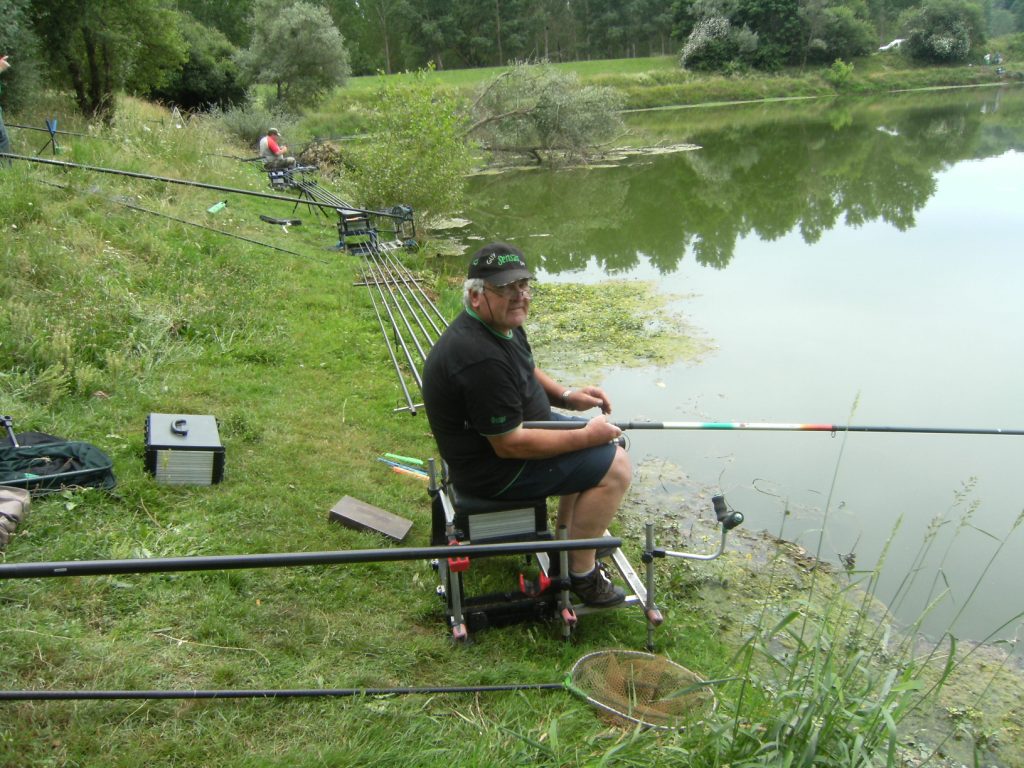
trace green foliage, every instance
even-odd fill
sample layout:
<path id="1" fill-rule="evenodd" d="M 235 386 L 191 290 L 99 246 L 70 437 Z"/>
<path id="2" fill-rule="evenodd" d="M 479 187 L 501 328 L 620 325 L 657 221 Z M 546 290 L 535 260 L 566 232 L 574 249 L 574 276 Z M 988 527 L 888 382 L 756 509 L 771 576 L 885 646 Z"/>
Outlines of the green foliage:
<path id="1" fill-rule="evenodd" d="M 743 682 L 726 704 L 730 712 L 713 730 L 715 765 L 764 766 L 835 766 L 839 768 L 901 764 L 904 741 L 914 729 L 914 714 L 935 710 L 947 685 L 979 673 L 971 658 L 974 651 L 961 652 L 957 639 L 947 631 L 937 642 L 926 642 L 918 635 L 924 619 L 935 606 L 950 597 L 941 587 L 944 562 L 935 567 L 929 595 L 930 604 L 907 632 L 895 631 L 883 606 L 875 598 L 887 564 L 887 554 L 901 524 L 898 519 L 873 571 L 860 572 L 848 564 L 846 580 L 814 565 L 802 586 L 800 599 L 781 606 L 777 594 L 793 576 L 793 566 L 780 551 L 769 567 L 769 584 L 760 586 L 765 597 L 754 630 L 732 661 Z M 890 603 L 897 605 L 914 590 L 941 527 L 955 521 L 942 513 L 935 518 L 910 561 L 899 565 L 905 572 Z M 930 749 L 920 752 L 921 766 L 940 755 L 951 735 L 940 733 Z M 977 506 L 976 500 L 960 512 L 956 532 L 971 530 L 970 518 Z M 818 558 L 824 543 L 831 510 L 827 501 L 818 540 Z M 974 589 L 1000 554 L 1003 543 L 992 553 Z M 984 676 L 991 681 L 1001 676 L 1001 669 L 989 670 L 983 661 Z M 1024 520 L 1023 512 L 1009 529 L 1012 536 Z M 975 703 L 983 699 L 990 683 L 981 685 Z M 969 500 L 970 488 L 958 496 L 958 505 Z M 1017 614 L 1007 624 L 1016 624 L 1024 614 Z M 958 712 L 969 713 L 973 704 L 967 704 Z M 785 523 L 776 540 L 784 541 Z M 1011 661 L 1007 653 L 1001 664 Z"/>
<path id="2" fill-rule="evenodd" d="M 990 18 L 987 32 L 989 36 L 995 37 L 1012 34 L 1019 30 L 1019 26 L 1018 19 L 1009 8 L 993 8 L 990 14 Z"/>
<path id="3" fill-rule="evenodd" d="M 853 74 L 854 66 L 852 63 L 847 63 L 840 59 L 836 59 L 826 72 L 825 75 L 826 80 L 830 83 L 838 90 L 842 90 L 849 82 Z"/>
<path id="4" fill-rule="evenodd" d="M 1000 50 L 1007 58 L 1011 57 L 1015 60 L 1020 60 L 1024 59 L 1024 32 L 1014 35 L 991 41 L 995 50 Z"/>
<path id="5" fill-rule="evenodd" d="M 740 28 L 745 26 L 758 35 L 757 49 L 753 54 L 753 63 L 756 68 L 771 71 L 777 70 L 786 65 L 801 63 L 803 56 L 804 28 L 800 20 L 798 0 L 738 0 L 737 11 L 730 19 L 733 25 Z"/>
<path id="6" fill-rule="evenodd" d="M 854 10 L 846 5 L 827 9 L 825 13 L 825 39 L 824 51 L 827 58 L 838 58 L 849 59 L 869 54 L 874 50 L 877 34 L 869 21 L 858 16 Z"/>
<path id="7" fill-rule="evenodd" d="M 966 62 L 972 51 L 985 42 L 985 24 L 981 9 L 976 5 L 965 0 L 927 0 L 922 5 L 906 12 L 900 19 L 900 26 L 906 39 L 902 47 L 911 58 L 918 61 L 940 63 Z"/>
<path id="8" fill-rule="evenodd" d="M 409 204 L 420 214 L 447 214 L 457 209 L 462 203 L 465 177 L 472 164 L 471 152 L 463 137 L 464 119 L 455 99 L 445 91 L 433 88 L 427 83 L 425 71 L 402 83 L 386 79 L 377 94 L 372 120 L 373 140 L 352 147 L 351 152 L 355 165 L 352 176 L 361 203 L 370 207 Z"/>
<path id="9" fill-rule="evenodd" d="M 232 106 L 225 109 L 215 108 L 210 111 L 210 115 L 229 134 L 239 139 L 248 147 L 255 149 L 269 127 L 276 127 L 284 136 L 288 136 L 297 119 L 292 115 L 278 108 L 267 107 L 254 101 L 254 102 L 238 106 Z"/>
<path id="10" fill-rule="evenodd" d="M 238 54 L 238 62 L 246 83 L 272 83 L 276 89 L 273 100 L 294 109 L 306 104 L 314 105 L 333 87 L 344 84 L 350 73 L 348 53 L 343 38 L 326 9 L 301 0 L 283 6 L 275 0 L 257 0 L 251 19 L 253 34 L 249 47 Z"/>
<path id="11" fill-rule="evenodd" d="M 214 28 L 205 26 L 186 14 L 181 17 L 181 30 L 188 49 L 188 57 L 182 68 L 173 74 L 162 86 L 152 89 L 150 97 L 171 103 L 187 109 L 203 109 L 214 105 L 229 106 L 243 102 L 247 95 L 239 80 L 239 72 L 237 64 L 233 58 L 237 50 L 223 34 Z"/>
<path id="12" fill-rule="evenodd" d="M 704 71 L 736 71 L 748 66 L 773 71 L 787 65 L 804 64 L 809 61 L 822 63 L 866 54 L 874 48 L 877 33 L 867 17 L 867 7 L 859 3 L 832 6 L 827 0 L 713 0 L 694 0 L 680 4 L 677 16 L 678 29 L 687 31 L 687 39 L 680 55 L 680 65 L 686 69 Z"/>
<path id="13" fill-rule="evenodd" d="M 622 101 L 614 89 L 582 84 L 575 73 L 560 70 L 544 62 L 539 64 L 518 63 L 486 84 L 474 106 L 474 122 L 469 131 L 493 151 L 539 154 L 548 152 L 549 158 L 583 156 L 611 138 L 622 128 L 618 114 Z"/>
<path id="14" fill-rule="evenodd" d="M 0 18 L 3 22 L 0 26 L 0 56 L 8 55 L 11 68 L 4 73 L 0 82 L 0 105 L 10 110 L 17 110 L 31 101 L 40 83 L 40 73 L 37 61 L 38 49 L 38 41 L 28 20 L 29 0 L 0 0 Z"/>
<path id="15" fill-rule="evenodd" d="M 175 199 L 174 191 L 153 195 L 152 183 L 107 195 L 76 179 L 57 179 L 60 188 L 47 184 L 25 163 L 4 171 L 0 210 L 5 232 L 0 251 L 0 360 L 0 397 L 15 397 L 27 403 L 50 407 L 100 391 L 110 395 L 131 391 L 162 366 L 191 358 L 202 346 L 229 335 L 256 337 L 266 328 L 243 317 L 269 288 L 269 275 L 249 262 L 222 258 L 241 249 L 207 233 L 141 225 L 144 214 L 120 206 L 119 200 L 154 210 Z M 148 120 L 148 109 L 126 100 L 106 135 L 118 158 L 99 153 L 83 159 L 106 165 L 146 164 L 139 170 L 181 176 L 181 167 L 196 163 L 219 137 L 203 122 L 180 129 L 169 121 L 160 126 Z M 175 156 L 177 167 L 154 167 L 153 154 Z M 219 291 L 218 285 L 232 285 L 232 291 Z M 94 152 L 111 151 L 105 143 Z"/>
<path id="16" fill-rule="evenodd" d="M 728 18 L 720 16 L 708 16 L 699 20 L 694 26 L 680 54 L 680 66 L 686 69 L 704 71 L 723 70 L 733 62 L 751 64 L 758 45 L 758 35 L 747 27 L 735 29 Z"/>
<path id="17" fill-rule="evenodd" d="M 74 90 L 80 111 L 89 118 L 98 117 L 108 121 L 113 117 L 115 93 L 122 89 L 143 94 L 161 86 L 186 60 L 186 46 L 179 30 L 179 14 L 171 7 L 171 0 L 36 0 L 32 3 L 36 32 L 43 42 L 43 51 L 60 80 Z"/>
<path id="18" fill-rule="evenodd" d="M 220 32 L 235 46 L 246 46 L 249 42 L 251 34 L 249 22 L 254 0 L 233 0 L 226 2 L 219 0 L 175 0 L 179 10 L 190 15 L 205 26 Z"/>

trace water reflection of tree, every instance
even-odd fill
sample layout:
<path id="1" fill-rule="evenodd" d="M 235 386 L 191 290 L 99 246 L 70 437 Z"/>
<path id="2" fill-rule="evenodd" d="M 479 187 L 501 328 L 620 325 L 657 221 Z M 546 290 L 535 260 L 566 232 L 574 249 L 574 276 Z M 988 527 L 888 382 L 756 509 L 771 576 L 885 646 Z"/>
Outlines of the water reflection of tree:
<path id="1" fill-rule="evenodd" d="M 962 97 L 916 101 L 800 113 L 788 108 L 775 120 L 769 116 L 715 127 L 703 126 L 686 138 L 701 146 L 699 150 L 644 159 L 624 166 L 492 177 L 477 186 L 478 209 L 469 214 L 488 236 L 513 238 L 540 256 L 548 272 L 579 270 L 592 262 L 609 274 L 630 270 L 643 254 L 660 272 L 672 271 L 689 250 L 700 264 L 723 269 L 732 259 L 737 242 L 750 234 L 771 241 L 797 230 L 805 241 L 813 243 L 841 221 L 854 226 L 884 220 L 901 231 L 915 226 L 915 217 L 936 189 L 935 173 L 962 159 L 988 156 L 1024 144 L 1024 99 L 1003 100 L 996 110 L 973 94 Z M 548 236 L 527 241 L 527 236 L 540 234 Z"/>

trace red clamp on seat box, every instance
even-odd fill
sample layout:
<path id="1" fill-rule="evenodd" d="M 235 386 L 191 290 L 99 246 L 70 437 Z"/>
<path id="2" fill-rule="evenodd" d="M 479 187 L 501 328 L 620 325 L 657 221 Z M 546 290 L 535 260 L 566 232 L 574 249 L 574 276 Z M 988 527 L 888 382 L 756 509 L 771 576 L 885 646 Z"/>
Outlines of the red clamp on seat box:
<path id="1" fill-rule="evenodd" d="M 459 573 L 467 571 L 469 569 L 470 561 L 468 557 L 448 557 L 448 567 L 450 572 L 455 573 Z M 449 546 L 457 546 L 460 542 L 454 540 L 449 542 Z"/>

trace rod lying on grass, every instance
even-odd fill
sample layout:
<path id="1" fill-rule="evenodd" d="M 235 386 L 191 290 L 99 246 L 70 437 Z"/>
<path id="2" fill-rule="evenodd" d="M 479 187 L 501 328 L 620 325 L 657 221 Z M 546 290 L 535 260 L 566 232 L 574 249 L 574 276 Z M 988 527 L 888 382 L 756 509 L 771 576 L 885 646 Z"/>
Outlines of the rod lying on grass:
<path id="1" fill-rule="evenodd" d="M 92 560 L 10 564 L 0 565 L 0 579 L 155 573 L 343 564 L 413 560 L 427 560 L 452 557 L 482 557 L 539 552 L 552 552 L 622 546 L 621 538 L 600 537 L 587 539 L 535 542 L 517 542 L 410 548 L 395 548 L 298 553 L 279 553 L 168 558 L 143 558 L 112 560 Z"/>
<path id="2" fill-rule="evenodd" d="M 604 650 L 590 653 L 579 658 L 563 682 L 375 688 L 255 689 L 223 690 L 99 690 L 85 691 L 57 690 L 0 691 L 0 701 L 65 701 L 139 699 L 212 699 L 392 696 L 396 695 L 507 692 L 514 691 L 570 691 L 598 710 L 612 716 L 618 723 L 662 730 L 678 730 L 697 724 L 718 705 L 713 687 L 735 678 L 707 680 L 673 661 L 647 653 L 624 650 Z"/>

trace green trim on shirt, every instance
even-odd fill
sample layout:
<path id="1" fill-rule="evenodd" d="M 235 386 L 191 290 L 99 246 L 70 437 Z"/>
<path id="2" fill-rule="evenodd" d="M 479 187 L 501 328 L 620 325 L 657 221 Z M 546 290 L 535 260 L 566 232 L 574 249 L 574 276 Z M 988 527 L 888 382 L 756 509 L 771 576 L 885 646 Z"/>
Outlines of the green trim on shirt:
<path id="1" fill-rule="evenodd" d="M 473 310 L 467 307 L 465 310 L 469 315 L 478 321 L 493 335 L 498 338 L 506 341 L 512 339 L 513 335 L 513 331 L 511 330 L 506 334 L 502 334 L 496 331 Z"/>
<path id="2" fill-rule="evenodd" d="M 496 497 L 500 496 L 511 487 L 513 486 L 522 474 L 526 467 L 526 462 L 524 461 L 515 475 L 505 486 L 494 495 Z"/>

